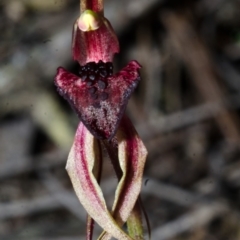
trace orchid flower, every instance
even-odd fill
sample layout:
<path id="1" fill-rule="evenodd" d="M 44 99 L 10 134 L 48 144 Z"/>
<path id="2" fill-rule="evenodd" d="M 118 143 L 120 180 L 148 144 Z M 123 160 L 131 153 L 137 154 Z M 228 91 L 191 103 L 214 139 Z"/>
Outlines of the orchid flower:
<path id="1" fill-rule="evenodd" d="M 55 81 L 58 91 L 70 104 L 79 117 L 80 121 L 68 159 L 66 168 L 78 198 L 90 217 L 87 226 L 87 239 L 91 239 L 93 220 L 97 222 L 104 230 L 98 240 L 115 238 L 123 240 L 138 239 L 143 239 L 142 234 L 135 231 L 124 232 L 122 227 L 127 221 L 131 229 L 137 221 L 137 228 L 141 228 L 139 218 L 137 203 L 141 188 L 143 172 L 147 154 L 147 150 L 130 121 L 124 114 L 128 100 L 140 80 L 139 70 L 142 66 L 136 61 L 131 61 L 119 72 L 113 73 L 113 55 L 119 52 L 119 43 L 112 26 L 103 14 L 103 0 L 82 0 L 80 6 L 80 16 L 76 21 L 73 28 L 72 49 L 73 59 L 79 63 L 79 71 L 78 75 L 69 72 L 62 67 L 58 68 Z M 106 148 L 119 180 L 112 209 L 108 210 L 99 182 L 101 173 L 102 151 L 102 146 Z"/>

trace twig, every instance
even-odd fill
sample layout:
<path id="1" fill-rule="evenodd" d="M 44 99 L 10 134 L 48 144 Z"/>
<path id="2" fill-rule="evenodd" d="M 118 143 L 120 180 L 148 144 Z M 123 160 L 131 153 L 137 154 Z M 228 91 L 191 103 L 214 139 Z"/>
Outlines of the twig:
<path id="1" fill-rule="evenodd" d="M 67 154 L 65 151 L 58 150 L 50 153 L 44 154 L 31 160 L 27 161 L 26 161 L 20 165 L 16 168 L 14 168 L 11 166 L 5 166 L 5 167 L 0 165 L 0 180 L 16 176 L 17 175 L 24 174 L 33 171 L 38 171 L 46 169 L 50 169 L 57 166 L 64 164 L 66 162 Z M 34 164 L 29 164 L 32 163 Z"/>
<path id="2" fill-rule="evenodd" d="M 51 211 L 53 210 L 62 208 L 62 204 L 56 201 L 56 197 L 47 195 L 36 199 L 28 200 L 23 200 L 15 202 L 9 203 L 1 203 L 0 206 L 0 219 L 15 218 L 15 217 L 32 215 L 33 214 L 45 211 Z M 76 201 L 71 199 L 75 198 L 72 193 L 66 194 L 66 192 L 62 193 L 58 193 L 58 197 L 70 201 Z"/>
<path id="3" fill-rule="evenodd" d="M 203 98 L 207 101 L 221 101 L 224 97 L 223 91 L 219 85 L 211 59 L 209 54 L 203 43 L 196 33 L 191 25 L 189 20 L 183 15 L 173 13 L 169 12 L 162 18 L 163 22 L 167 29 L 172 43 L 178 54 L 182 59 L 185 63 L 190 73 L 195 84 Z M 215 119 L 218 124 L 220 129 L 227 139 L 233 140 L 239 143 L 240 139 L 239 126 L 236 116 L 231 112 L 226 110 L 225 106 L 226 105 L 222 104 L 222 110 L 217 117 L 215 115 Z"/>
<path id="4" fill-rule="evenodd" d="M 222 101 L 217 101 L 213 102 L 207 103 L 196 107 L 190 108 L 186 110 L 174 113 L 167 116 L 160 116 L 143 123 L 137 124 L 137 128 L 142 137 L 146 140 L 154 137 L 161 133 L 165 133 L 177 130 L 202 121 L 215 117 L 220 117 L 221 112 L 225 110 L 222 104 Z M 237 108 L 240 106 L 239 95 L 229 98 L 233 104 L 230 108 Z M 225 104 L 226 107 L 229 106 Z"/>
<path id="5" fill-rule="evenodd" d="M 197 209 L 189 213 L 184 215 L 173 221 L 169 222 L 162 226 L 156 229 L 152 232 L 152 239 L 165 240 L 172 238 L 183 232 L 205 225 L 210 222 L 210 221 L 216 217 L 221 216 L 227 213 L 229 209 L 228 210 L 228 206 L 220 202 L 212 202 L 211 204 L 199 206 Z"/>
<path id="6" fill-rule="evenodd" d="M 83 208 L 80 204 L 77 198 L 74 193 L 70 193 L 69 191 L 65 190 L 58 179 L 51 175 L 46 171 L 44 172 L 39 174 L 42 182 L 46 188 L 47 188 L 50 193 L 60 204 L 67 209 L 74 215 L 79 219 L 85 222 L 86 218 L 86 214 Z M 64 197 L 63 195 L 64 191 L 66 193 Z"/>
<path id="7" fill-rule="evenodd" d="M 147 182 L 146 186 L 143 186 L 141 194 L 146 195 L 150 195 L 158 197 L 158 198 L 166 200 L 182 206 L 189 206 L 194 205 L 200 202 L 203 202 L 203 198 L 199 194 L 190 192 L 182 189 L 178 187 L 171 185 L 162 183 L 151 178 L 144 178 L 143 182 Z"/>

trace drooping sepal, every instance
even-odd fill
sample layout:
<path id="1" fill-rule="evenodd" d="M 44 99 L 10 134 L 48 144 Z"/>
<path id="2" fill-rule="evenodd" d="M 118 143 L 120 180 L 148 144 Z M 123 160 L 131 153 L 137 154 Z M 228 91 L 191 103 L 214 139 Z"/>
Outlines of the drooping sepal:
<path id="1" fill-rule="evenodd" d="M 98 140 L 95 139 L 92 135 L 85 127 L 82 123 L 80 123 L 77 130 L 72 148 L 71 149 L 68 159 L 66 169 L 69 175 L 75 191 L 81 203 L 87 212 L 102 228 L 113 236 L 117 239 L 128 240 L 134 240 L 124 232 L 123 232 L 111 215 L 108 210 L 101 190 L 93 173 L 93 170 L 95 162 L 99 161 L 100 153 Z"/>
<path id="2" fill-rule="evenodd" d="M 64 98 L 68 100 L 73 109 L 75 110 L 79 117 L 91 133 L 96 137 L 100 139 L 111 139 L 115 134 L 125 110 L 128 101 L 132 93 L 140 80 L 139 70 L 141 66 L 136 61 L 132 61 L 119 72 L 102 80 L 99 75 L 92 80 L 86 81 L 88 80 L 79 77 L 69 72 L 62 68 L 58 69 L 55 79 L 55 84 L 57 87 L 59 92 Z"/>
<path id="3" fill-rule="evenodd" d="M 118 144 L 118 156 L 120 167 L 123 173 L 116 190 L 114 203 L 112 209 L 112 215 L 115 220 L 120 227 L 125 223 L 130 215 L 139 196 L 141 188 L 143 172 L 147 155 L 147 151 L 142 141 L 138 135 L 130 120 L 125 116 L 122 120 L 117 133 L 116 137 Z M 111 239 L 111 234 L 108 232 L 104 232 L 99 238 L 99 240 L 107 240 Z"/>

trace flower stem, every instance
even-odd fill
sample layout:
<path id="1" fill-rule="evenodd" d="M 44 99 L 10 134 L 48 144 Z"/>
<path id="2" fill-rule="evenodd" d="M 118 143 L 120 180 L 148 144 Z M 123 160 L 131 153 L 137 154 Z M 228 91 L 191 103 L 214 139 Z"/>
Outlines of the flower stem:
<path id="1" fill-rule="evenodd" d="M 142 222 L 141 211 L 141 207 L 139 199 L 138 200 L 135 205 L 127 221 L 127 225 L 129 236 L 136 240 L 143 240 L 143 229 Z"/>
<path id="2" fill-rule="evenodd" d="M 102 140 L 103 144 L 107 151 L 111 162 L 113 166 L 115 172 L 117 176 L 119 182 L 122 177 L 122 173 L 123 174 L 119 164 L 118 153 L 118 145 L 116 144 L 114 144 L 114 140 L 109 141 L 105 140 Z"/>
<path id="3" fill-rule="evenodd" d="M 84 12 L 85 10 L 89 9 L 96 12 L 102 14 L 103 16 L 103 0 L 80 0 L 80 13 Z"/>
<path id="4" fill-rule="evenodd" d="M 86 235 L 86 240 L 92 240 L 94 227 L 94 221 L 88 214 L 87 216 L 87 223 L 86 230 L 87 228 Z"/>

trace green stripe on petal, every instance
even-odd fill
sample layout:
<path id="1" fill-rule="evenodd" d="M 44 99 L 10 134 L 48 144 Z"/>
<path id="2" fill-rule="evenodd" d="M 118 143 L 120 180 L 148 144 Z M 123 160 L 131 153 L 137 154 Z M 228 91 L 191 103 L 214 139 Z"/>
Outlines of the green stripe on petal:
<path id="1" fill-rule="evenodd" d="M 128 236 L 125 232 L 121 230 L 107 209 L 103 194 L 101 190 L 93 173 L 94 162 L 99 160 L 100 154 L 100 150 L 98 142 L 91 134 L 82 123 L 80 123 L 77 130 L 75 137 L 74 142 L 68 157 L 67 164 L 66 168 L 72 182 L 75 191 L 81 203 L 87 212 L 103 229 L 109 233 L 114 237 L 118 239 L 125 240 L 131 240 L 132 238 Z"/>
<path id="2" fill-rule="evenodd" d="M 145 163 L 147 155 L 147 151 L 142 141 L 138 135 L 135 129 L 130 120 L 126 117 L 124 117 L 121 122 L 121 124 L 117 133 L 118 149 L 118 154 L 119 162 L 121 169 L 123 173 L 122 177 L 117 187 L 115 194 L 115 198 L 112 210 L 112 215 L 115 220 L 119 226 L 122 226 L 127 220 L 131 212 L 132 211 L 140 193 L 142 183 L 142 179 L 144 168 Z M 99 240 L 106 240 L 111 238 L 110 232 L 103 232 L 99 238 Z"/>
<path id="3" fill-rule="evenodd" d="M 142 223 L 141 208 L 139 200 L 139 198 L 135 205 L 127 221 L 127 226 L 129 235 L 135 240 L 143 240 L 143 227 Z"/>

